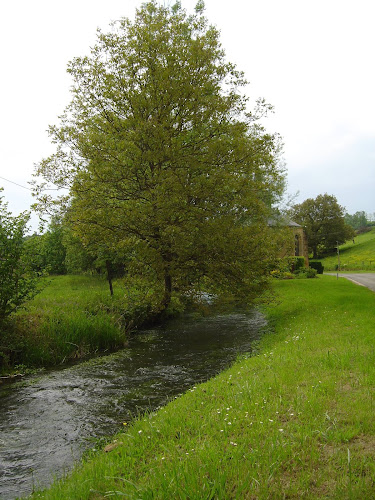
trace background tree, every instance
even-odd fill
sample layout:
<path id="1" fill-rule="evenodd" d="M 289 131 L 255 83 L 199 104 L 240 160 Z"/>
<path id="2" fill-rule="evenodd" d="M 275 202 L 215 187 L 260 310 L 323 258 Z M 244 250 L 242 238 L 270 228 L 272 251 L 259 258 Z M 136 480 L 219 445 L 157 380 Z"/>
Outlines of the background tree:
<path id="1" fill-rule="evenodd" d="M 52 217 L 48 230 L 44 236 L 43 241 L 43 252 L 46 266 L 48 266 L 50 274 L 66 274 L 66 267 L 65 263 L 66 251 L 63 241 L 65 228 L 62 222 Z"/>
<path id="2" fill-rule="evenodd" d="M 352 215 L 348 214 L 345 214 L 344 218 L 346 223 L 347 224 L 353 228 L 353 229 L 358 230 L 366 228 L 368 223 L 366 213 L 363 211 L 357 211 L 356 213 Z"/>
<path id="3" fill-rule="evenodd" d="M 247 299 L 259 295 L 266 285 L 268 271 L 275 254 L 272 235 L 266 223 L 271 206 L 283 190 L 284 178 L 278 162 L 280 146 L 278 136 L 266 134 L 258 120 L 270 109 L 262 100 L 253 112 L 247 112 L 247 100 L 240 91 L 246 84 L 243 74 L 225 59 L 218 32 L 202 15 L 203 3 L 198 1 L 195 14 L 190 16 L 176 3 L 172 9 L 159 6 L 152 0 L 137 10 L 134 23 L 125 18 L 113 24 L 111 33 L 98 33 L 98 40 L 88 57 L 73 59 L 68 70 L 74 80 L 72 100 L 58 126 L 50 128 L 50 133 L 57 146 L 57 153 L 40 163 L 36 173 L 60 187 L 69 187 L 71 195 L 60 203 L 67 202 L 70 222 L 75 233 L 87 247 L 94 242 L 105 244 L 109 252 L 127 252 L 132 254 L 134 267 L 160 286 L 160 311 L 168 307 L 173 289 L 193 291 L 201 286 Z M 49 203 L 51 198 L 40 196 L 41 203 Z"/>
<path id="4" fill-rule="evenodd" d="M 65 246 L 63 242 L 64 232 L 65 230 L 62 223 L 54 217 L 50 223 L 46 232 L 40 235 L 34 234 L 25 238 L 24 247 L 24 252 L 29 260 L 31 267 L 36 271 L 46 270 L 51 274 L 59 275 L 66 274 L 66 266 L 65 262 L 66 252 Z"/>
<path id="5" fill-rule="evenodd" d="M 80 238 L 74 235 L 72 231 L 68 226 L 65 229 L 63 241 L 66 252 L 65 263 L 68 274 L 77 274 L 95 271 L 95 263 L 96 255 L 89 252 L 84 246 Z"/>
<path id="6" fill-rule="evenodd" d="M 344 214 L 345 212 L 344 208 L 339 205 L 334 195 L 323 194 L 325 195 L 319 195 L 314 199 L 310 198 L 299 204 L 294 205 L 290 211 L 290 215 L 294 221 L 300 224 L 304 227 L 307 236 L 309 249 L 313 254 L 313 258 L 318 258 L 320 254 L 332 252 L 336 247 L 338 241 L 340 245 L 348 239 L 352 238 L 354 234 L 354 230 L 349 226 L 345 222 Z"/>
<path id="7" fill-rule="evenodd" d="M 34 271 L 30 268 L 30 264 L 24 253 L 24 238 L 27 228 L 27 224 L 29 220 L 29 214 L 25 212 L 15 217 L 7 210 L 7 204 L 3 201 L 3 197 L 0 197 L 0 325 L 12 313 L 18 309 L 23 303 L 34 296 L 37 292 L 39 274 Z"/>
<path id="8" fill-rule="evenodd" d="M 44 247 L 43 243 L 44 235 L 33 233 L 35 234 L 25 236 L 23 244 L 23 253 L 27 256 L 28 262 L 30 267 L 33 271 L 40 272 L 46 268 Z"/>

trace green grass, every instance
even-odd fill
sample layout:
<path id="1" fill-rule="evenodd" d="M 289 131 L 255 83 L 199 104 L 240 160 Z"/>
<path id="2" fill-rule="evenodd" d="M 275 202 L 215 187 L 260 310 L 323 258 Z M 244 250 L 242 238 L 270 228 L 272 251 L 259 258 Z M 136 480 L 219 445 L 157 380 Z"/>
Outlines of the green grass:
<path id="1" fill-rule="evenodd" d="M 34 494 L 33 498 L 58 499 L 93 499 L 116 498 L 141 499 L 319 499 L 327 498 L 348 499 L 373 499 L 375 494 L 375 405 L 374 396 L 375 374 L 375 294 L 346 280 L 323 275 L 315 280 L 275 281 L 275 288 L 279 296 L 278 303 L 267 307 L 271 328 L 261 342 L 259 354 L 255 357 L 239 359 L 233 367 L 211 380 L 194 388 L 156 413 L 152 413 L 135 421 L 114 438 L 111 451 L 100 450 L 91 454 L 65 481 L 55 483 L 51 489 Z"/>
<path id="2" fill-rule="evenodd" d="M 370 232 L 359 235 L 355 237 L 355 244 L 352 239 L 340 246 L 340 266 L 342 271 L 356 271 L 360 270 L 367 271 L 375 271 L 375 227 L 373 227 Z M 325 271 L 332 271 L 337 269 L 338 259 L 337 253 L 320 260 L 324 266 Z"/>
<path id="3" fill-rule="evenodd" d="M 120 280 L 114 283 L 115 294 L 111 298 L 107 282 L 100 276 L 52 276 L 43 291 L 12 317 L 11 321 L 0 335 L 0 370 L 4 373 L 18 371 L 23 372 L 29 368 L 55 365 L 122 347 L 126 342 L 126 334 L 129 329 L 142 323 L 147 317 L 152 306 L 152 301 L 147 291 Z"/>

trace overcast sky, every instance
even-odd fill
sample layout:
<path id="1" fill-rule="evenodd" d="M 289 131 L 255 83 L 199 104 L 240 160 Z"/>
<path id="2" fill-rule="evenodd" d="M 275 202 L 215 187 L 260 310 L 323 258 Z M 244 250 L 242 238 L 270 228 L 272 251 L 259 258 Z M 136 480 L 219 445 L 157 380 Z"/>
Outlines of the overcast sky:
<path id="1" fill-rule="evenodd" d="M 375 35 L 375 3 L 371 0 L 237 0 L 206 0 L 206 17 L 221 30 L 221 40 L 228 59 L 244 72 L 250 83 L 247 91 L 252 100 L 262 96 L 275 107 L 275 114 L 265 122 L 268 131 L 282 134 L 285 145 L 285 160 L 288 173 L 288 192 L 299 202 L 326 192 L 335 196 L 351 215 L 356 211 L 375 212 L 375 67 L 374 63 Z M 4 178 L 26 187 L 32 178 L 33 165 L 54 151 L 46 131 L 49 124 L 58 123 L 58 117 L 69 102 L 71 79 L 66 72 L 67 62 L 76 56 L 87 55 L 96 38 L 96 27 L 106 31 L 110 21 L 125 17 L 134 18 L 135 8 L 141 5 L 141 0 L 66 0 L 62 2 L 47 0 L 15 0 L 11 2 L 2 1 L 0 8 L 1 64 L 0 94 L 2 101 L 2 112 L 0 140 L 0 186 L 4 187 L 4 196 L 14 214 L 27 209 L 33 201 L 29 191 L 4 180 Z M 197 0 L 182 0 L 182 6 L 192 13 Z"/>

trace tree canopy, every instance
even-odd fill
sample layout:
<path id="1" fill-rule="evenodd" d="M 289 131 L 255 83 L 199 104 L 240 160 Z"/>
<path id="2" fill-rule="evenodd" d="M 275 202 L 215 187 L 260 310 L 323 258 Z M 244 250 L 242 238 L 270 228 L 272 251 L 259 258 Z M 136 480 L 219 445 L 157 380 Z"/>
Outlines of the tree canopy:
<path id="1" fill-rule="evenodd" d="M 97 42 L 87 57 L 76 57 L 67 68 L 73 79 L 72 100 L 62 116 L 59 125 L 50 127 L 50 135 L 57 146 L 56 153 L 39 164 L 36 173 L 59 187 L 68 187 L 69 195 L 59 201 L 67 207 L 67 216 L 76 235 L 87 245 L 97 244 L 109 251 L 124 252 L 132 256 L 133 271 L 139 270 L 157 283 L 161 292 L 160 310 L 167 308 L 173 290 L 196 290 L 204 283 L 205 288 L 248 299 L 260 293 L 265 286 L 268 270 L 276 252 L 274 241 L 266 222 L 271 207 L 283 190 L 284 178 L 279 159 L 281 148 L 279 136 L 266 133 L 259 121 L 271 108 L 261 99 L 252 111 L 247 110 L 248 100 L 242 92 L 247 83 L 242 72 L 226 60 L 217 29 L 209 25 L 203 14 L 203 2 L 198 2 L 195 14 L 189 15 L 177 3 L 171 9 L 150 1 L 137 10 L 134 22 L 124 18 L 114 23 L 109 33 L 98 32 Z M 39 187 L 39 203 L 47 205 L 53 201 L 42 194 L 44 185 Z"/>
<path id="2" fill-rule="evenodd" d="M 362 229 L 367 227 L 368 222 L 366 213 L 363 211 L 358 211 L 352 215 L 348 214 L 345 214 L 345 222 L 354 229 L 357 230 Z"/>
<path id="3" fill-rule="evenodd" d="M 66 268 L 65 262 L 66 254 L 66 249 L 63 241 L 64 231 L 62 223 L 56 219 L 52 219 L 46 232 L 42 235 L 34 234 L 25 238 L 24 247 L 25 252 L 32 268 L 37 271 L 45 270 L 52 274 L 66 274 Z"/>
<path id="4" fill-rule="evenodd" d="M 307 236 L 309 249 L 313 254 L 313 258 L 318 258 L 321 254 L 333 251 L 336 247 L 338 242 L 340 245 L 353 236 L 354 232 L 352 228 L 345 223 L 345 209 L 338 204 L 336 197 L 332 195 L 325 194 L 319 195 L 314 199 L 310 198 L 299 204 L 294 205 L 290 212 L 290 216 L 297 222 L 303 226 Z"/>

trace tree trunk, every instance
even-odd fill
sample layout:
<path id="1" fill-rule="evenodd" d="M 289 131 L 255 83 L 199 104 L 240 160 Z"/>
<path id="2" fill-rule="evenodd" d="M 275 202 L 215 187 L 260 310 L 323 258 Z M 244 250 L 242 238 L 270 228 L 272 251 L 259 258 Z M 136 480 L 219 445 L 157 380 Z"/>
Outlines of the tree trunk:
<path id="1" fill-rule="evenodd" d="M 106 261 L 107 279 L 109 284 L 110 292 L 111 296 L 113 296 L 113 292 L 112 277 L 112 273 L 111 264 L 109 260 L 106 260 Z"/>
<path id="2" fill-rule="evenodd" d="M 165 270 L 164 281 L 164 296 L 162 302 L 162 313 L 167 309 L 169 305 L 171 300 L 172 286 L 172 278 L 169 272 L 169 268 Z"/>
<path id="3" fill-rule="evenodd" d="M 313 259 L 317 259 L 318 257 L 317 246 L 319 245 L 314 245 L 313 247 L 312 245 Z"/>

